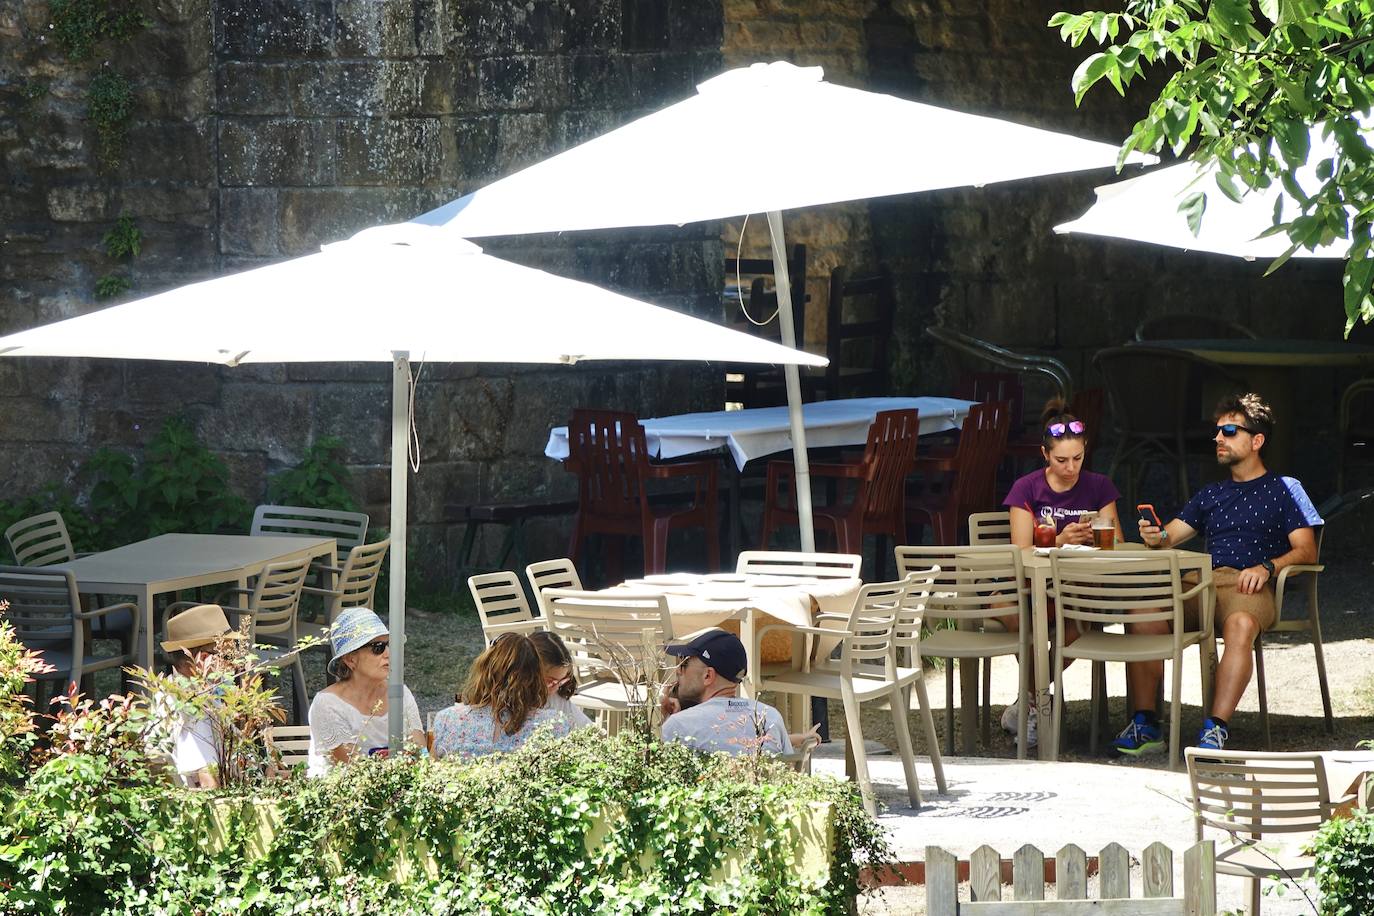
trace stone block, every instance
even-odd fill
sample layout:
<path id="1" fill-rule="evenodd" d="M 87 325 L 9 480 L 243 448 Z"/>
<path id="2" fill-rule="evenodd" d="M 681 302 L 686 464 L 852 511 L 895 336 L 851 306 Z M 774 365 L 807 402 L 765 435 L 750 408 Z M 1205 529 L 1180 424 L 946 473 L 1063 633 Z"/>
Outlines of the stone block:
<path id="1" fill-rule="evenodd" d="M 390 442 L 391 393 L 388 386 L 365 384 L 332 384 L 320 390 L 313 405 L 315 431 L 318 437 L 334 436 L 344 442 L 344 460 L 346 464 L 384 463 L 388 458 Z"/>
<path id="2" fill-rule="evenodd" d="M 558 50 L 562 46 L 564 25 L 574 17 L 561 3 L 541 2 L 525 2 L 521 0 L 461 0 L 450 4 L 455 49 L 458 56 L 483 58 L 507 54 L 546 53 Z"/>
<path id="3" fill-rule="evenodd" d="M 499 119 L 497 156 L 498 168 L 504 173 L 510 173 L 536 163 L 561 150 L 563 146 L 560 130 L 561 121 L 556 117 L 540 112 L 524 114 L 507 114 Z"/>
<path id="4" fill-rule="evenodd" d="M 370 61 L 330 62 L 301 66 L 292 70 L 290 91 L 294 110 L 314 116 L 360 116 L 409 115 L 420 111 L 426 66 L 422 62 L 374 60 Z"/>
<path id="5" fill-rule="evenodd" d="M 337 123 L 336 143 L 338 152 L 337 177 L 341 183 L 356 185 L 378 185 L 389 186 L 435 182 L 440 179 L 441 151 L 438 120 L 413 118 L 402 120 L 342 120 Z"/>
<path id="6" fill-rule="evenodd" d="M 282 189 L 278 199 L 282 251 L 289 255 L 315 253 L 321 244 L 349 237 L 361 230 L 382 223 L 389 223 L 407 220 L 432 204 L 432 196 L 411 189 L 351 188 L 322 188 L 318 189 Z"/>
<path id="7" fill-rule="evenodd" d="M 620 48 L 621 27 L 620 4 L 611 0 L 568 0 L 567 6 L 568 10 L 564 27 L 563 50 L 574 55 L 589 52 L 603 52 Z"/>
<path id="8" fill-rule="evenodd" d="M 437 0 L 338 0 L 335 5 L 335 53 L 342 57 L 360 57 L 383 58 L 412 57 L 421 52 L 422 27 L 425 33 L 434 31 Z M 427 53 L 434 53 L 432 42 L 425 42 L 432 49 Z M 435 40 L 441 40 L 442 36 L 435 36 Z"/>
<path id="9" fill-rule="evenodd" d="M 285 116 L 292 113 L 289 89 L 294 68 L 290 65 L 227 61 L 219 64 L 216 69 L 216 95 L 218 114 L 225 115 Z M 314 114 L 309 109 L 301 110 Z"/>
<path id="10" fill-rule="evenodd" d="M 314 437 L 312 393 L 309 389 L 256 383 L 236 384 L 223 386 L 218 410 L 207 416 L 199 426 L 200 437 L 209 448 L 219 451 L 263 451 L 270 461 L 292 465 Z"/>
<path id="11" fill-rule="evenodd" d="M 431 115 L 467 114 L 476 112 L 479 81 L 477 61 L 468 60 L 441 60 L 420 62 L 420 96 L 417 113 Z"/>
<path id="12" fill-rule="evenodd" d="M 542 86 L 537 78 L 541 75 L 540 58 L 506 56 L 481 60 L 479 65 L 478 88 L 478 107 L 485 111 L 530 111 L 544 106 L 543 90 L 556 88 Z"/>
<path id="13" fill-rule="evenodd" d="M 277 222 L 278 210 L 278 191 L 268 188 L 224 188 L 219 193 L 219 231 L 220 253 L 233 256 L 274 257 L 281 253 Z"/>
<path id="14" fill-rule="evenodd" d="M 570 103 L 580 107 L 616 108 L 625 105 L 630 93 L 627 79 L 628 61 L 624 55 L 577 55 L 569 59 Z"/>
<path id="15" fill-rule="evenodd" d="M 133 216 L 146 237 L 157 231 L 157 224 L 175 224 L 181 227 L 208 231 L 212 226 L 213 203 L 210 190 L 207 186 L 157 184 L 153 185 L 127 185 L 119 189 L 115 197 L 119 213 Z"/>
<path id="16" fill-rule="evenodd" d="M 127 396 L 131 405 L 143 407 L 162 407 L 176 409 L 192 404 L 215 404 L 220 395 L 220 367 L 205 364 L 155 361 L 132 361 L 127 364 L 126 377 Z"/>
<path id="17" fill-rule="evenodd" d="M 570 110 L 557 113 L 556 118 L 559 125 L 556 132 L 562 137 L 564 146 L 568 148 L 607 133 L 622 124 L 625 118 L 623 110 L 615 109 L 592 109 L 588 110 Z"/>
<path id="18" fill-rule="evenodd" d="M 670 29 L 670 46 L 676 51 L 703 49 L 717 51 L 722 47 L 724 18 L 721 0 L 672 0 L 668 4 L 658 3 L 668 10 Z"/>
<path id="19" fill-rule="evenodd" d="M 49 397 L 0 397 L 0 442 L 34 442 L 77 443 L 81 441 L 79 433 L 79 411 L 69 402 Z"/>
<path id="20" fill-rule="evenodd" d="M 216 48 L 220 59 L 324 57 L 332 50 L 334 21 L 333 4 L 322 0 L 222 0 L 214 5 Z"/>
<path id="21" fill-rule="evenodd" d="M 80 439 L 94 447 L 139 448 L 143 446 L 162 418 L 158 410 L 143 408 L 87 406 L 80 409 Z"/>
<path id="22" fill-rule="evenodd" d="M 637 55 L 631 58 L 630 78 L 635 105 L 655 109 L 688 97 L 695 93 L 695 85 L 692 81 L 694 57 L 690 54 L 669 53 L 657 55 Z"/>
<path id="23" fill-rule="evenodd" d="M 622 0 L 622 24 L 621 49 L 628 52 L 664 51 L 669 49 L 671 40 L 673 4 L 663 2 L 659 0 Z"/>
<path id="24" fill-rule="evenodd" d="M 438 523 L 446 520 L 445 505 L 475 500 L 480 485 L 482 466 L 472 462 L 452 461 L 439 457 L 432 460 L 422 460 L 420 470 L 411 476 L 409 505 L 411 512 L 409 520 L 413 524 Z"/>
<path id="25" fill-rule="evenodd" d="M 284 364 L 285 381 L 296 382 L 362 382 L 380 386 L 377 397 L 389 397 L 391 370 L 390 364 L 369 362 L 301 362 Z"/>
<path id="26" fill-rule="evenodd" d="M 265 502 L 269 472 L 269 463 L 266 454 L 260 451 L 235 451 L 218 453 L 227 468 L 229 489 L 244 498 L 251 505 L 257 505 Z"/>
<path id="27" fill-rule="evenodd" d="M 0 499 L 8 500 L 26 497 L 37 493 L 48 485 L 56 483 L 75 490 L 77 471 L 82 461 L 89 456 L 89 449 L 82 446 L 45 442 L 12 440 L 6 443 L 5 453 L 0 460 L 0 482 Z M 2 406 L 0 406 L 0 424 L 4 423 Z"/>
<path id="28" fill-rule="evenodd" d="M 127 179 L 140 178 L 146 163 L 156 163 L 156 176 L 159 181 L 169 183 L 185 182 L 208 185 L 213 179 L 213 162 L 208 120 L 201 120 L 183 122 L 172 120 L 148 121 L 136 121 L 130 124 L 119 174 Z"/>
<path id="29" fill-rule="evenodd" d="M 225 118 L 219 123 L 219 179 L 223 186 L 293 185 L 298 186 L 327 185 L 333 181 L 335 152 L 333 121 L 270 118 L 259 120 Z"/>
<path id="30" fill-rule="evenodd" d="M 126 47 L 126 59 L 139 61 L 141 72 L 158 74 L 164 77 L 184 78 L 204 73 L 210 65 L 211 39 L 208 21 L 191 28 L 149 28 L 138 31 L 129 40 Z"/>
<path id="31" fill-rule="evenodd" d="M 99 185 L 82 184 L 78 185 L 53 187 L 47 191 L 47 213 L 49 218 L 61 222 L 103 222 L 114 218 L 117 214 L 112 210 L 111 196 L 106 187 Z"/>

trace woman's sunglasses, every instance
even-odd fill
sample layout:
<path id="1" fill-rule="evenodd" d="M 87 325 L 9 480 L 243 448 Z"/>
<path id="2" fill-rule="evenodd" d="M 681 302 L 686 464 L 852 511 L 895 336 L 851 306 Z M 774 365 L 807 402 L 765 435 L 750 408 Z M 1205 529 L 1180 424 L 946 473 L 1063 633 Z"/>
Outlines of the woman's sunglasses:
<path id="1" fill-rule="evenodd" d="M 1054 438 L 1058 438 L 1070 433 L 1074 435 L 1081 435 L 1085 432 L 1085 427 L 1084 423 L 1078 420 L 1074 420 L 1067 423 L 1052 423 L 1045 428 L 1048 435 Z"/>
<path id="2" fill-rule="evenodd" d="M 375 656 L 380 656 L 389 650 L 389 641 L 382 641 L 378 640 L 366 644 L 364 648 L 370 651 Z"/>
<path id="3" fill-rule="evenodd" d="M 1232 423 L 1216 425 L 1214 429 L 1213 438 L 1219 433 L 1224 437 L 1229 439 L 1235 437 L 1239 431 L 1244 431 L 1253 435 L 1259 432 L 1252 428 L 1237 424 Z"/>

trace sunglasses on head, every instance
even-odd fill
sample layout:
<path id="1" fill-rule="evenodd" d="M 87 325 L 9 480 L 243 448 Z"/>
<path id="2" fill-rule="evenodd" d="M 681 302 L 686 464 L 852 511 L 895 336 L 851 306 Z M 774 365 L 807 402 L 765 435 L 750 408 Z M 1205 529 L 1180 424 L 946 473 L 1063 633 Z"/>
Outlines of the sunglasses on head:
<path id="1" fill-rule="evenodd" d="M 370 651 L 375 656 L 379 656 L 389 650 L 389 641 L 384 641 L 378 640 L 366 644 L 364 648 Z"/>
<path id="2" fill-rule="evenodd" d="M 1085 427 L 1084 423 L 1078 420 L 1074 420 L 1067 423 L 1062 422 L 1049 424 L 1046 428 L 1046 433 L 1053 438 L 1058 438 L 1070 433 L 1074 435 L 1081 435 L 1085 432 Z"/>
<path id="3" fill-rule="evenodd" d="M 1240 424 L 1229 423 L 1215 425 L 1213 436 L 1214 438 L 1219 433 L 1226 438 L 1232 438 L 1236 436 L 1239 431 L 1244 431 L 1253 435 L 1260 431 Z"/>

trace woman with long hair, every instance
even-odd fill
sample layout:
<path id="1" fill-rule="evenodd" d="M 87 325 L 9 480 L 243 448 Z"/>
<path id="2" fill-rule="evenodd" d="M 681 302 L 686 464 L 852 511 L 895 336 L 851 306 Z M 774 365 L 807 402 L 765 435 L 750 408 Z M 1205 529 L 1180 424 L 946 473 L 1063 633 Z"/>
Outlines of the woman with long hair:
<path id="1" fill-rule="evenodd" d="M 1054 528 L 1054 546 L 1092 545 L 1093 517 L 1109 520 L 1117 540 L 1123 540 L 1116 505 L 1120 493 L 1109 477 L 1083 468 L 1087 438 L 1092 433 L 1078 417 L 1068 412 L 1062 398 L 1048 401 L 1041 415 L 1043 467 L 1016 480 L 1004 501 L 1010 515 L 1012 543 L 1019 547 L 1030 547 L 1036 544 L 1035 533 L 1037 526 Z M 1034 698 L 1029 701 L 1028 746 L 1036 745 L 1038 717 Z M 1004 710 L 1001 720 L 1002 727 L 1011 734 L 1016 732 L 1017 704 L 1013 703 Z M 1014 614 L 998 619 L 1010 630 L 1019 629 L 1019 617 Z M 1078 638 L 1078 629 L 1070 623 L 1065 625 L 1065 642 L 1070 643 Z"/>
<path id="2" fill-rule="evenodd" d="M 571 656 L 562 638 L 555 633 L 541 630 L 530 634 L 529 638 L 540 658 L 541 670 L 548 693 L 546 708 L 555 709 L 564 715 L 573 729 L 592 726 L 593 722 L 572 700 L 578 686 L 573 669 Z"/>
<path id="3" fill-rule="evenodd" d="M 500 636 L 474 661 L 466 682 L 454 705 L 435 716 L 433 752 L 437 758 L 452 754 L 474 757 L 515 751 L 545 726 L 554 737 L 565 736 L 571 729 L 568 719 L 560 710 L 546 707 L 549 695 L 538 652 L 529 636 L 518 633 L 505 633 Z"/>

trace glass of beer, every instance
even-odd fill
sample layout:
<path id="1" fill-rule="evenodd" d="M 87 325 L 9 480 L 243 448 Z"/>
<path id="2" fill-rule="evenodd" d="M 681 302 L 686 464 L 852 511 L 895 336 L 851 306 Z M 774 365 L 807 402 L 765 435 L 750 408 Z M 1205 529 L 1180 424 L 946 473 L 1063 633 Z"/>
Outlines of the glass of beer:
<path id="1" fill-rule="evenodd" d="M 1112 520 L 1104 516 L 1094 518 L 1092 524 L 1093 546 L 1100 550 L 1113 550 L 1115 543 L 1115 526 Z"/>

